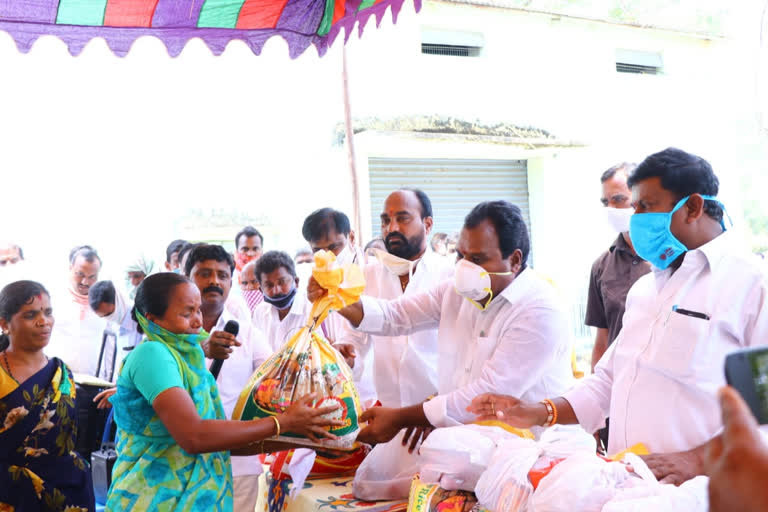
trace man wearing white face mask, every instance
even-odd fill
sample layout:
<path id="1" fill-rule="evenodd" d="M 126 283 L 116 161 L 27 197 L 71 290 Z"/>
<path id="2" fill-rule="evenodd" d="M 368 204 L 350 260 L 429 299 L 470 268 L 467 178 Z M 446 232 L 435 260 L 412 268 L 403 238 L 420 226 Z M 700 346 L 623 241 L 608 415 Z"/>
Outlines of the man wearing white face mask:
<path id="1" fill-rule="evenodd" d="M 355 243 L 355 234 L 352 230 L 348 216 L 342 212 L 328 207 L 316 210 L 306 217 L 302 227 L 302 235 L 309 244 L 313 253 L 323 249 L 334 253 L 337 263 L 341 265 L 350 264 L 364 265 L 364 258 L 362 253 Z M 346 321 L 333 312 L 322 324 L 324 335 L 345 358 L 352 368 L 354 381 L 364 404 L 376 402 L 376 395 L 373 382 L 372 355 L 367 352 L 363 352 L 356 365 L 354 361 L 356 355 L 354 348 L 351 344 L 339 341 Z M 307 279 L 312 275 L 310 270 Z"/>
<path id="2" fill-rule="evenodd" d="M 632 285 L 641 277 L 650 272 L 651 266 L 636 254 L 629 235 L 630 218 L 634 212 L 631 203 L 631 193 L 627 183 L 628 176 L 638 165 L 626 162 L 614 166 L 603 173 L 600 179 L 602 186 L 602 195 L 601 199 L 607 222 L 619 235 L 610 248 L 594 262 L 591 270 L 585 324 L 597 330 L 592 356 L 591 366 L 592 370 L 621 330 L 627 294 Z M 607 445 L 607 438 L 602 439 Z"/>
<path id="3" fill-rule="evenodd" d="M 438 329 L 438 396 L 426 402 L 398 408 L 376 407 L 367 410 L 360 419 L 369 423 L 357 439 L 363 442 L 382 443 L 390 441 L 402 431 L 406 442 L 414 429 L 452 426 L 474 421 L 474 416 L 466 410 L 477 392 L 486 393 L 490 390 L 516 390 L 533 400 L 544 399 L 553 388 L 565 392 L 572 384 L 567 318 L 552 286 L 526 267 L 530 244 L 526 227 L 519 208 L 504 200 L 478 204 L 466 217 L 457 248 L 462 259 L 456 266 L 454 280 L 441 283 L 425 291 L 390 301 L 363 296 L 360 302 L 344 308 L 338 312 L 362 331 L 382 336 L 400 336 L 431 329 Z M 308 294 L 313 301 L 326 293 L 311 279 Z M 371 500 L 374 495 L 360 496 Z M 407 486 L 396 490 L 407 492 Z M 392 492 L 384 497 L 396 497 Z"/>
<path id="4" fill-rule="evenodd" d="M 422 190 L 399 190 L 392 193 L 386 198 L 381 215 L 381 234 L 386 250 L 372 249 L 371 253 L 377 259 L 366 266 L 364 270 L 366 285 L 365 295 L 381 299 L 393 299 L 426 291 L 453 276 L 453 265 L 451 261 L 441 257 L 427 247 L 433 223 L 432 206 L 428 196 Z M 438 350 L 437 329 L 430 329 L 403 336 L 386 336 L 370 335 L 354 330 L 346 321 L 339 342 L 353 345 L 358 352 L 373 352 L 373 375 L 377 398 L 386 407 L 403 407 L 420 403 L 438 391 L 437 367 L 438 363 Z"/>

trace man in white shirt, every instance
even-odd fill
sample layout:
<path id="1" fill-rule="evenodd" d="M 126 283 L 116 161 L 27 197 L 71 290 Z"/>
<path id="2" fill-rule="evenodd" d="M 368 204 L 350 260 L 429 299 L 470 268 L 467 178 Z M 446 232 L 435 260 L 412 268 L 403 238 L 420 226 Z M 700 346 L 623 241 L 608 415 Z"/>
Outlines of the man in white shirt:
<path id="1" fill-rule="evenodd" d="M 401 336 L 427 329 L 438 329 L 438 396 L 427 402 L 400 408 L 376 407 L 367 410 L 360 418 L 369 423 L 357 439 L 370 443 L 389 442 L 403 429 L 455 426 L 475 419 L 466 409 L 473 398 L 481 393 L 511 390 L 535 400 L 546 397 L 553 390 L 566 391 L 572 382 L 566 314 L 557 300 L 554 288 L 525 266 L 530 245 L 526 226 L 519 208 L 504 200 L 478 204 L 466 217 L 458 247 L 462 259 L 457 265 L 455 280 L 442 283 L 426 291 L 390 301 L 363 296 L 360 302 L 343 308 L 339 313 L 362 331 L 383 336 Z M 316 299 L 326 293 L 312 280 L 309 289 L 310 298 Z"/>
<path id="2" fill-rule="evenodd" d="M 76 373 L 97 376 L 97 366 L 104 332 L 108 321 L 97 316 L 89 306 L 88 293 L 92 285 L 97 282 L 102 263 L 98 253 L 89 245 L 75 247 L 70 253 L 70 273 L 69 286 L 64 290 L 54 293 L 52 304 L 54 308 L 56 319 L 50 342 L 45 351 L 47 355 L 59 357 Z"/>
<path id="3" fill-rule="evenodd" d="M 109 343 L 110 338 L 105 339 L 106 342 L 102 357 L 102 373 L 98 376 L 112 382 L 116 382 L 122 363 L 127 354 L 142 340 L 143 336 L 137 329 L 137 324 L 130 314 L 133 307 L 133 301 L 124 297 L 115 287 L 112 281 L 99 281 L 92 286 L 89 291 L 89 303 L 92 310 L 96 315 L 109 321 L 108 328 L 115 336 L 114 343 Z"/>
<path id="4" fill-rule="evenodd" d="M 635 212 L 630 223 L 630 235 L 638 255 L 653 264 L 653 272 L 640 278 L 629 291 L 621 333 L 596 366 L 595 373 L 568 392 L 546 404 L 489 395 L 475 398 L 471 410 L 482 416 L 501 417 L 514 426 L 550 424 L 555 411 L 557 423 L 579 423 L 589 432 L 601 427 L 610 414 L 611 424 L 608 452 L 612 454 L 642 442 L 652 454 L 644 458 L 659 480 L 679 484 L 704 472 L 703 460 L 709 441 L 718 434 L 722 424 L 717 401 L 717 390 L 724 385 L 724 356 L 737 349 L 768 343 L 768 286 L 758 260 L 742 248 L 732 232 L 724 232 L 722 203 L 715 198 L 720 184 L 706 160 L 671 147 L 646 159 L 629 178 Z"/>
<path id="5" fill-rule="evenodd" d="M 364 268 L 366 283 L 365 296 L 391 300 L 403 296 L 410 296 L 430 289 L 442 282 L 452 278 L 454 265 L 452 261 L 439 255 L 428 249 L 427 241 L 431 232 L 433 221 L 432 205 L 427 195 L 421 190 L 404 189 L 393 192 L 385 200 L 381 215 L 381 235 L 387 250 L 374 249 L 376 259 Z M 376 396 L 384 407 L 403 407 L 421 403 L 438 391 L 438 333 L 436 328 L 421 330 L 406 336 L 384 336 L 370 335 L 352 329 L 346 321 L 338 342 L 354 345 L 358 350 L 370 347 L 373 353 Z"/>
<path id="6" fill-rule="evenodd" d="M 30 279 L 31 274 L 24 259 L 22 248 L 17 245 L 5 242 L 0 242 L 0 289 L 6 285 L 19 280 Z M 40 278 L 38 275 L 37 279 L 39 282 Z"/>
<path id="7" fill-rule="evenodd" d="M 193 248 L 186 259 L 184 271 L 200 290 L 202 302 L 203 328 L 212 335 L 202 345 L 210 366 L 215 358 L 223 361 L 217 380 L 223 406 L 227 418 L 231 416 L 240 394 L 247 384 L 252 373 L 272 354 L 262 331 L 253 326 L 247 314 L 238 316 L 225 306 L 232 284 L 232 276 L 235 266 L 231 257 L 222 246 L 203 244 Z M 253 512 L 258 498 L 258 477 L 263 469 L 257 456 L 232 456 L 234 512 Z M 224 327 L 232 319 L 240 325 L 237 337 L 224 331 Z"/>
<path id="8" fill-rule="evenodd" d="M 307 301 L 305 294 L 298 291 L 299 280 L 296 274 L 293 260 L 287 253 L 280 251 L 269 251 L 261 256 L 256 265 L 256 275 L 264 295 L 264 301 L 255 308 L 252 319 L 253 324 L 264 332 L 272 351 L 276 351 L 306 324 L 311 310 L 311 303 Z"/>
<path id="9" fill-rule="evenodd" d="M 321 208 L 307 216 L 302 227 L 302 235 L 309 244 L 313 253 L 322 250 L 333 252 L 339 265 L 356 264 L 363 268 L 364 261 L 363 254 L 355 243 L 355 235 L 347 215 L 340 211 L 329 208 Z M 371 405 L 377 401 L 373 378 L 373 353 L 366 346 L 361 350 L 353 344 L 353 340 L 341 341 L 344 331 L 348 325 L 347 321 L 333 312 L 327 317 L 322 326 L 325 335 L 331 343 L 345 358 L 352 368 L 354 382 L 364 405 Z M 356 361 L 356 347 L 362 356 Z M 311 276 L 310 272 L 307 279 Z"/>
<path id="10" fill-rule="evenodd" d="M 234 285 L 233 290 L 240 291 L 240 283 L 239 276 L 246 264 L 258 260 L 263 252 L 263 237 L 259 231 L 252 226 L 246 226 L 235 235 L 235 263 L 236 267 Z"/>
<path id="11" fill-rule="evenodd" d="M 256 307 L 263 301 L 263 293 L 261 292 L 259 283 L 255 273 L 256 261 L 251 261 L 244 266 L 239 276 L 239 283 L 242 296 L 250 312 L 249 316 L 251 316 Z"/>

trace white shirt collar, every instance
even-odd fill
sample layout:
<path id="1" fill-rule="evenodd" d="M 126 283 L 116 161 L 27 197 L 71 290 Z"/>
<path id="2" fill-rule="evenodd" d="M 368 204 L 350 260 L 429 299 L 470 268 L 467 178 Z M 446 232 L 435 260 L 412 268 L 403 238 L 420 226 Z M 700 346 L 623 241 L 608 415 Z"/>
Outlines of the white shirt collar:
<path id="1" fill-rule="evenodd" d="M 722 233 L 699 248 L 688 251 L 685 255 L 680 268 L 688 268 L 709 265 L 711 271 L 715 271 L 726 254 L 733 252 L 733 244 L 738 242 L 734 240 L 730 229 Z M 670 268 L 662 269 L 652 266 L 652 269 L 655 275 L 661 274 L 667 272 L 671 272 Z"/>
<path id="2" fill-rule="evenodd" d="M 526 266 L 515 278 L 498 296 L 506 299 L 509 303 L 513 304 L 523 299 L 527 294 L 535 278 L 533 270 Z"/>
<path id="3" fill-rule="evenodd" d="M 235 318 L 233 314 L 229 310 L 226 306 L 225 306 L 216 323 L 214 326 L 213 330 L 223 330 L 224 327 L 229 320 L 235 320 L 239 322 L 239 319 Z"/>
<path id="4" fill-rule="evenodd" d="M 286 316 L 287 317 L 291 315 L 303 315 L 304 313 L 305 305 L 307 301 L 306 297 L 301 290 L 297 290 L 296 295 L 289 311 Z M 270 305 L 273 314 L 278 318 L 279 310 L 274 305 Z"/>

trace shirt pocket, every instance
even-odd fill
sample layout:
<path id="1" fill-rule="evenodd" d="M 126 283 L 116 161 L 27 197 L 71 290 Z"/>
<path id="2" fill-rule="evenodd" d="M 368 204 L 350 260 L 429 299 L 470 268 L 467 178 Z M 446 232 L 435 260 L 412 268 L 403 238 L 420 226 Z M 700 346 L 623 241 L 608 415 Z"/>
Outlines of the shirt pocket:
<path id="1" fill-rule="evenodd" d="M 711 320 L 688 316 L 672 311 L 663 327 L 660 339 L 654 339 L 655 350 L 653 364 L 662 371 L 674 377 L 689 377 L 695 374 L 697 369 L 696 359 L 706 352 L 711 325 Z"/>

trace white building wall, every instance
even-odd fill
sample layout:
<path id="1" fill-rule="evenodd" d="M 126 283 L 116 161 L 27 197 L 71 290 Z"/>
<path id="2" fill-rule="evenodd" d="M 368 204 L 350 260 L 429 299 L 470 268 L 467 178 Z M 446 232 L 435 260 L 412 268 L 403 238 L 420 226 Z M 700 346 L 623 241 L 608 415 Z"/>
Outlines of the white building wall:
<path id="1" fill-rule="evenodd" d="M 367 156 L 397 157 L 401 156 L 475 158 L 528 158 L 532 232 L 536 268 L 554 279 L 573 303 L 584 294 L 591 263 L 614 237 L 601 222 L 599 177 L 603 170 L 620 161 L 639 161 L 649 154 L 673 145 L 710 159 L 721 180 L 721 191 L 733 216 L 739 217 L 739 184 L 742 171 L 763 159 L 755 134 L 754 84 L 745 50 L 734 42 L 685 34 L 440 1 L 427 1 L 420 15 L 402 14 L 397 26 L 366 33 L 365 41 L 353 41 L 348 50 L 354 116 L 387 118 L 417 114 L 451 116 L 487 123 L 504 122 L 545 129 L 560 139 L 585 142 L 584 148 L 543 149 L 526 157 L 524 148 L 448 144 L 362 134 L 356 138 L 360 183 L 366 183 Z M 455 33 L 459 43 L 464 33 L 486 41 L 479 58 L 421 55 L 420 47 L 423 30 Z M 661 76 L 620 74 L 615 71 L 615 50 L 620 49 L 661 53 L 665 67 Z M 363 203 L 363 220 L 371 206 Z"/>
<path id="2" fill-rule="evenodd" d="M 332 145 L 333 128 L 343 120 L 340 41 L 322 60 L 311 50 L 292 62 L 281 39 L 271 39 L 261 56 L 254 56 L 237 41 L 220 57 L 213 57 L 200 41 L 193 41 L 178 59 L 170 59 L 158 40 L 140 39 L 127 59 L 116 59 L 99 39 L 91 42 L 80 57 L 72 58 L 59 40 L 44 36 L 27 56 L 18 53 L 10 37 L 0 32 L 0 188 L 1 237 L 19 241 L 32 261 L 65 263 L 70 246 L 90 242 L 105 254 L 106 268 L 121 280 L 121 263 L 141 248 L 161 259 L 166 242 L 178 236 L 177 222 L 189 208 L 239 208 L 269 219 L 267 247 L 294 250 L 303 243 L 299 230 L 305 214 L 327 204 L 351 213 L 351 187 L 344 148 Z M 636 160 L 672 144 L 710 159 L 721 177 L 723 196 L 738 220 L 740 175 L 764 165 L 767 160 L 755 125 L 756 86 L 752 74 L 754 55 L 736 43 L 653 30 L 428 0 L 419 16 L 406 4 L 395 27 L 387 15 L 379 30 L 371 24 L 360 41 L 353 34 L 348 49 L 353 116 L 386 118 L 419 114 L 452 116 L 489 123 L 501 121 L 546 129 L 560 139 L 584 141 L 586 148 L 529 151 L 522 148 L 430 142 L 364 133 L 356 136 L 363 224 L 367 225 L 367 156 L 410 156 L 528 159 L 535 265 L 575 298 L 583 289 L 589 264 L 608 243 L 612 235 L 599 228 L 599 173 L 619 160 Z M 486 45 L 480 58 L 450 58 L 420 54 L 422 29 L 467 32 L 481 35 Z M 628 76 L 614 72 L 616 48 L 662 52 L 665 76 Z"/>

